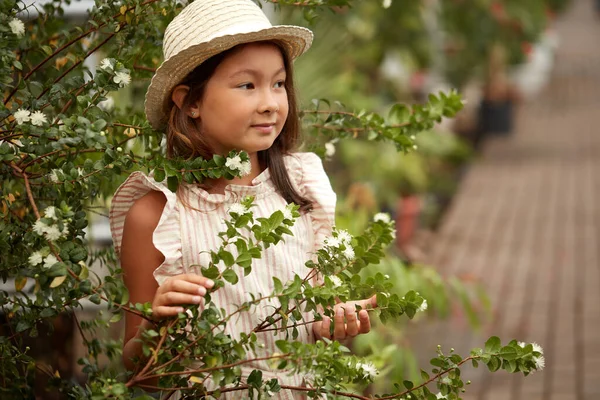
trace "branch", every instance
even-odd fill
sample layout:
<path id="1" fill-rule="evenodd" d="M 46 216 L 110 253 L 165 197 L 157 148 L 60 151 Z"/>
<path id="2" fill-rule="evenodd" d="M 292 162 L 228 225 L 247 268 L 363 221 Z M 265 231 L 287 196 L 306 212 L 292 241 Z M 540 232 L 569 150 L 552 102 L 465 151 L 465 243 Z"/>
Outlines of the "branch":
<path id="1" fill-rule="evenodd" d="M 267 360 L 278 359 L 289 357 L 292 353 L 288 353 L 284 354 L 274 355 L 269 356 L 251 359 L 241 360 L 234 363 L 201 369 L 178 371 L 166 372 L 161 374 L 149 375 L 140 377 L 141 373 L 131 379 L 126 385 L 128 387 L 135 385 L 137 381 L 167 376 L 188 375 L 198 373 L 205 373 L 209 372 L 228 368 L 232 368 L 237 366 L 254 362 Z"/>

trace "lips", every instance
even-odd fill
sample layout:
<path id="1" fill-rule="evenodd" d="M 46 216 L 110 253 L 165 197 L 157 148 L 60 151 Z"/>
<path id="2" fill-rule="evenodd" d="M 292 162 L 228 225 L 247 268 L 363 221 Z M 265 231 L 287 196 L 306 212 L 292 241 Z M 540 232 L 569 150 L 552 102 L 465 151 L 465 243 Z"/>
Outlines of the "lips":
<path id="1" fill-rule="evenodd" d="M 272 134 L 275 128 L 275 123 L 267 123 L 263 124 L 258 124 L 252 125 L 252 128 L 263 134 Z"/>
<path id="2" fill-rule="evenodd" d="M 276 124 L 274 123 L 265 123 L 261 124 L 255 124 L 251 126 L 253 127 L 268 128 L 273 126 Z"/>

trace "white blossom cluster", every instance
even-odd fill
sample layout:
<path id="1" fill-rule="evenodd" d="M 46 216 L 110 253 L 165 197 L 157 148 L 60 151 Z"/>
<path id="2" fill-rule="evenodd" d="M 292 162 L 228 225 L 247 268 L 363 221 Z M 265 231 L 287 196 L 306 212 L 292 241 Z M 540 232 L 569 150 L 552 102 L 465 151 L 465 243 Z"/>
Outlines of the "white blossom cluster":
<path id="1" fill-rule="evenodd" d="M 55 241 L 59 239 L 67 236 L 69 232 L 66 223 L 61 230 L 58 225 L 54 224 L 49 225 L 45 223 L 42 219 L 38 219 L 33 226 L 33 231 L 39 235 L 42 236 L 51 241 Z M 58 217 L 56 215 L 56 209 L 54 206 L 50 206 L 45 209 L 44 215 L 45 219 L 50 219 L 54 222 L 58 221 Z"/>
<path id="2" fill-rule="evenodd" d="M 352 236 L 345 230 L 334 230 L 333 235 L 328 237 L 324 239 L 323 244 L 323 248 L 330 254 L 334 254 L 343 247 L 342 254 L 349 260 L 355 259 L 355 253 L 353 247 L 351 246 Z"/>
<path id="3" fill-rule="evenodd" d="M 393 221 L 392 222 L 391 216 L 387 213 L 376 213 L 373 219 L 374 222 L 382 222 L 386 224 L 391 225 Z M 392 229 L 391 235 L 395 240 L 396 236 L 396 230 Z"/>
<path id="4" fill-rule="evenodd" d="M 334 141 L 330 141 L 325 144 L 325 153 L 326 157 L 330 158 L 331 157 L 335 154 L 336 150 L 334 143 Z"/>
<path id="5" fill-rule="evenodd" d="M 14 34 L 18 37 L 19 37 L 23 36 L 25 32 L 25 28 L 24 23 L 20 20 L 16 18 L 14 18 L 9 22 L 9 26 L 13 34 Z"/>
<path id="6" fill-rule="evenodd" d="M 43 126 L 47 121 L 46 115 L 41 111 L 35 111 L 32 113 L 28 110 L 20 108 L 13 114 L 13 116 L 19 126 L 29 121 L 33 126 Z"/>
<path id="7" fill-rule="evenodd" d="M 422 312 L 426 311 L 428 307 L 427 301 L 428 300 L 424 299 L 422 304 L 421 304 L 417 310 L 417 311 Z"/>
<path id="8" fill-rule="evenodd" d="M 248 213 L 249 211 L 247 207 L 240 203 L 235 203 L 231 205 L 228 210 L 228 213 L 234 213 L 240 215 L 242 215 Z"/>
<path id="9" fill-rule="evenodd" d="M 387 213 L 378 213 L 373 217 L 374 222 L 383 222 L 387 224 L 390 224 L 391 222 L 391 218 L 389 214 Z"/>
<path id="10" fill-rule="evenodd" d="M 60 183 L 59 170 L 56 169 L 52 169 L 48 176 L 52 183 Z"/>
<path id="11" fill-rule="evenodd" d="M 373 380 L 375 377 L 379 372 L 375 366 L 370 362 L 363 363 L 359 361 L 356 365 L 356 369 L 358 373 L 362 375 L 363 379 Z"/>
<path id="12" fill-rule="evenodd" d="M 241 176 L 246 176 L 250 174 L 251 170 L 251 161 L 242 161 L 240 155 L 235 156 L 227 159 L 225 166 L 230 169 L 239 171 Z"/>
<path id="13" fill-rule="evenodd" d="M 48 269 L 58 262 L 58 260 L 54 254 L 50 254 L 49 248 L 45 248 L 35 252 L 31 254 L 28 260 L 31 266 L 36 266 L 43 263 L 43 268 Z"/>
<path id="14" fill-rule="evenodd" d="M 537 371 L 543 370 L 545 366 L 545 359 L 543 355 L 543 348 L 538 344 L 534 342 L 533 344 L 532 342 L 533 351 L 541 354 L 538 356 L 534 356 L 534 360 L 535 366 Z M 523 348 L 528 344 L 524 342 L 518 342 L 518 345 Z"/>
<path id="15" fill-rule="evenodd" d="M 114 73 L 113 81 L 118 84 L 121 88 L 125 87 L 129 85 L 131 81 L 131 77 L 129 73 L 129 70 L 125 68 L 116 60 L 112 58 L 106 58 L 101 61 L 99 68 L 110 73 Z"/>
<path id="16" fill-rule="evenodd" d="M 293 204 L 289 204 L 280 211 L 283 213 L 284 219 L 290 220 L 294 221 L 295 219 L 292 212 Z"/>

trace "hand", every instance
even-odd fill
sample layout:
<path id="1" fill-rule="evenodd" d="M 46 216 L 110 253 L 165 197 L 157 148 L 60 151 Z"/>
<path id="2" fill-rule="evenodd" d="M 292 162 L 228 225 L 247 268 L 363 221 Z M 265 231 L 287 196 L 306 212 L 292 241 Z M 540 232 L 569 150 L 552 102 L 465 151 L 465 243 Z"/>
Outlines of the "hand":
<path id="1" fill-rule="evenodd" d="M 323 316 L 323 320 L 318 322 L 313 325 L 313 331 L 318 338 L 326 338 L 334 340 L 342 340 L 348 337 L 354 337 L 360 334 L 368 333 L 371 328 L 370 318 L 366 309 L 369 305 L 372 308 L 378 307 L 375 294 L 372 298 L 356 301 L 351 301 L 343 303 L 339 303 L 334 306 L 334 330 L 333 337 L 330 333 L 331 320 L 328 316 Z M 358 319 L 355 305 L 359 305 L 361 309 L 358 313 Z"/>
<path id="2" fill-rule="evenodd" d="M 179 313 L 184 312 L 184 308 L 179 305 L 185 304 L 199 304 L 208 290 L 214 286 L 214 281 L 196 274 L 191 273 L 174 276 L 167 279 L 157 290 L 152 303 L 153 317 L 154 320 L 160 320 L 168 317 L 175 316 Z"/>

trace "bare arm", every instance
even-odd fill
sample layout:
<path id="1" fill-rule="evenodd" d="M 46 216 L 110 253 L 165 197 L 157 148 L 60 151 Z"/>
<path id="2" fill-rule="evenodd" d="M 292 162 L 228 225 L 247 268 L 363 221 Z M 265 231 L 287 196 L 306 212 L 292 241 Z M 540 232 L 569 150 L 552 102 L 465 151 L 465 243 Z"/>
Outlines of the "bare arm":
<path id="1" fill-rule="evenodd" d="M 153 246 L 152 235 L 159 221 L 167 199 L 161 192 L 151 191 L 134 203 L 128 213 L 125 221 L 121 249 L 121 266 L 124 272 L 124 281 L 129 291 L 130 301 L 134 304 L 139 303 L 152 302 L 156 293 L 158 285 L 153 276 L 153 272 L 164 260 L 164 255 Z M 141 338 L 142 331 L 149 328 L 151 324 L 140 317 L 131 313 L 127 313 L 125 321 L 125 331 L 123 355 L 124 366 L 131 371 L 135 366 L 131 358 L 142 356 L 142 345 L 137 339 Z"/>
<path id="2" fill-rule="evenodd" d="M 182 305 L 200 303 L 207 290 L 214 285 L 212 281 L 196 274 L 184 274 L 170 277 L 159 287 L 153 276 L 153 271 L 164 262 L 164 255 L 153 245 L 152 236 L 157 226 L 166 203 L 166 198 L 161 192 L 151 191 L 133 204 L 126 217 L 121 248 L 121 266 L 124 272 L 124 281 L 129 291 L 131 303 L 139 303 L 152 302 L 153 319 L 157 321 L 176 315 L 184 310 Z M 143 359 L 141 338 L 143 331 L 151 327 L 152 323 L 136 315 L 127 313 L 125 323 L 125 333 L 123 355 L 124 366 L 129 370 L 133 370 L 136 366 L 133 359 L 138 358 Z"/>

